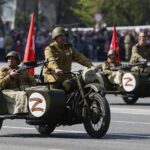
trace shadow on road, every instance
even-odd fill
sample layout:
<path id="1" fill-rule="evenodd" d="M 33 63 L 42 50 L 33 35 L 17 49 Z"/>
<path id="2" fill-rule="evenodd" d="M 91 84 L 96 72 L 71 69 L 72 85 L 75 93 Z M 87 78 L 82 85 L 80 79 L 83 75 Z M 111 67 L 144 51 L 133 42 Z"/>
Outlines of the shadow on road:
<path id="1" fill-rule="evenodd" d="M 63 138 L 64 139 L 88 139 L 93 140 L 91 139 L 95 140 L 95 139 L 92 138 L 87 135 L 89 134 L 83 133 L 53 133 L 53 134 L 45 136 L 44 135 L 36 134 L 14 134 L 0 135 L 0 137 L 4 137 L 21 138 L 51 138 L 55 139 L 55 138 L 59 139 Z M 106 134 L 103 138 L 97 139 L 98 140 L 116 139 L 121 140 L 121 139 L 123 140 L 127 139 L 125 140 L 132 140 L 130 139 L 135 140 L 150 139 L 150 134 L 135 134 L 129 133 L 131 134 L 125 133 L 113 133 L 115 134 L 111 133 L 113 134 Z"/>
<path id="2" fill-rule="evenodd" d="M 115 106 L 115 105 L 120 106 L 127 106 L 125 105 L 130 106 L 150 106 L 150 103 L 138 103 L 132 104 L 118 103 L 111 103 L 111 102 L 108 104 Z"/>
<path id="3" fill-rule="evenodd" d="M 139 133 L 135 134 L 129 133 L 130 134 L 126 133 L 120 133 L 122 134 L 118 133 L 112 134 L 114 133 L 110 134 L 107 134 L 105 137 L 105 139 L 117 139 L 121 140 L 121 139 L 125 140 L 125 139 L 129 140 L 133 139 L 131 140 L 138 140 L 142 139 L 140 140 L 145 139 L 150 139 L 150 134 L 140 134 L 142 133 L 138 134 Z"/>
<path id="4" fill-rule="evenodd" d="M 0 137 L 6 137 L 21 138 L 64 138 L 65 140 L 65 138 L 69 139 L 67 138 L 72 139 L 93 139 L 87 135 L 89 134 L 83 133 L 52 133 L 51 135 L 47 135 L 33 134 L 14 134 L 0 135 Z"/>

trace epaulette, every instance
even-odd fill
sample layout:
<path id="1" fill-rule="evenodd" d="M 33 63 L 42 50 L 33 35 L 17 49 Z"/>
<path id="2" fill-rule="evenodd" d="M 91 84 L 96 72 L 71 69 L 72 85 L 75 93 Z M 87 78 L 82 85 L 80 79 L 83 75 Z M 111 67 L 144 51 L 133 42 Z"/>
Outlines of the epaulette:
<path id="1" fill-rule="evenodd" d="M 134 46 L 136 47 L 140 47 L 139 43 L 138 43 Z"/>
<path id="2" fill-rule="evenodd" d="M 54 48 L 56 47 L 54 45 L 50 45 L 47 47 Z"/>

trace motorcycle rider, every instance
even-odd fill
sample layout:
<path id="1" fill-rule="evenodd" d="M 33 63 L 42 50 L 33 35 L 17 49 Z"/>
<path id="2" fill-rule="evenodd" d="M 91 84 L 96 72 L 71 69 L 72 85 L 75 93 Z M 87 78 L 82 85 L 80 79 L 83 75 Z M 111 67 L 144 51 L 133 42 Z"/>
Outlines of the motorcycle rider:
<path id="1" fill-rule="evenodd" d="M 45 59 L 51 60 L 47 66 L 47 67 L 44 68 L 44 77 L 46 82 L 54 83 L 55 84 L 51 87 L 58 88 L 60 88 L 62 83 L 64 83 L 64 81 L 71 78 L 71 75 L 69 74 L 65 74 L 65 72 L 70 72 L 71 70 L 71 66 L 73 61 L 80 63 L 80 64 L 89 68 L 93 66 L 92 62 L 87 58 L 76 50 L 73 46 L 73 45 L 67 42 L 66 35 L 67 34 L 63 27 L 57 27 L 53 29 L 52 34 L 52 41 L 49 46 L 48 45 L 45 49 Z"/>
<path id="2" fill-rule="evenodd" d="M 0 69 L 0 88 L 2 92 L 4 98 L 6 101 L 9 115 L 10 114 L 15 114 L 26 113 L 28 112 L 27 103 L 27 96 L 25 91 L 23 90 L 27 87 L 33 86 L 36 85 L 36 82 L 34 78 L 25 70 L 18 72 L 20 61 L 20 57 L 18 53 L 14 51 L 12 51 L 8 53 L 5 59 L 6 59 L 7 63 L 8 66 Z"/>
<path id="3" fill-rule="evenodd" d="M 137 44 L 133 46 L 132 50 L 132 54 L 131 57 L 130 62 L 133 64 L 144 61 L 149 61 L 150 59 L 150 45 L 146 43 L 146 34 L 144 32 L 140 32 L 142 33 L 139 33 L 138 43 Z M 149 72 L 150 75 L 150 69 L 144 66 L 140 67 L 142 66 L 136 66 L 132 68 L 132 71 L 148 72 Z"/>

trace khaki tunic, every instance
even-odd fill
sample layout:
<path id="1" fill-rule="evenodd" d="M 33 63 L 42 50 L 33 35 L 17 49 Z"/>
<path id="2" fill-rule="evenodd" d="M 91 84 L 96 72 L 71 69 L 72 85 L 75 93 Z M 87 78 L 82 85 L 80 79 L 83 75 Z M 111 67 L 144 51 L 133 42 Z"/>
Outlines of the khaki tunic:
<path id="1" fill-rule="evenodd" d="M 138 44 L 140 43 L 136 44 L 137 45 L 133 46 L 132 51 L 132 53 L 130 61 L 132 63 L 136 63 L 142 61 L 146 60 L 145 59 L 149 61 L 150 59 L 150 45 L 144 45 L 142 46 Z"/>
<path id="2" fill-rule="evenodd" d="M 142 45 L 142 47 L 139 43 L 135 45 L 135 47 L 134 45 L 132 49 L 132 53 L 131 57 L 130 62 L 134 64 L 135 63 L 142 62 L 140 61 L 148 60 L 149 62 L 150 58 L 150 45 Z M 144 69 L 138 66 L 133 67 L 131 70 L 134 71 L 147 72 L 148 69 L 144 68 L 146 69 Z"/>
<path id="3" fill-rule="evenodd" d="M 27 103 L 27 96 L 25 91 L 23 90 L 27 87 L 36 85 L 36 82 L 32 76 L 25 70 L 20 72 L 20 77 L 16 79 L 11 79 L 9 75 L 9 72 L 12 70 L 9 68 L 2 68 L 0 71 L 0 87 L 2 91 L 4 98 L 7 102 L 7 106 L 8 112 L 9 114 L 26 113 L 28 112 Z M 17 67 L 16 69 L 18 69 Z"/>
<path id="4" fill-rule="evenodd" d="M 106 61 L 103 65 L 102 63 L 102 70 L 104 73 L 104 74 L 108 75 L 112 74 L 112 70 L 119 66 L 120 66 L 122 65 L 118 62 L 113 62 L 115 63 L 109 62 Z"/>
<path id="5" fill-rule="evenodd" d="M 102 63 L 102 70 L 104 73 L 104 74 L 108 76 L 109 81 L 113 84 L 119 84 L 121 86 L 122 73 L 121 73 L 118 71 L 114 71 L 112 70 L 119 66 L 120 66 L 122 65 L 118 62 L 113 62 L 115 63 L 109 62 L 106 61 L 103 65 Z"/>
<path id="6" fill-rule="evenodd" d="M 65 74 L 64 75 L 60 77 L 56 75 L 55 74 L 55 69 L 57 68 L 61 69 L 65 72 L 70 72 L 71 70 L 72 62 L 75 61 L 79 63 L 84 66 L 89 67 L 93 66 L 92 62 L 83 55 L 75 50 L 71 44 L 66 44 L 60 47 L 56 42 L 54 42 L 49 45 L 51 46 L 46 47 L 45 52 L 45 59 L 52 60 L 44 70 L 45 76 L 45 81 L 48 82 L 54 82 L 59 81 L 57 82 L 62 82 L 68 78 L 70 78 L 70 76 Z"/>

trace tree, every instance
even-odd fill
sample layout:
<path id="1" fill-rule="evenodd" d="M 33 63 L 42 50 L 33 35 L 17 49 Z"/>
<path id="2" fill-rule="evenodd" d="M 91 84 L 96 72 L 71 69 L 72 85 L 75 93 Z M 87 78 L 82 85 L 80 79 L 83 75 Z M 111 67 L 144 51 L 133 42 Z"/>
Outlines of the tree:
<path id="1" fill-rule="evenodd" d="M 149 17 L 150 19 L 150 1 L 148 0 L 140 1 L 142 0 L 135 0 L 131 1 L 123 0 L 99 0 L 92 0 L 94 1 L 88 0 L 77 0 L 78 7 L 72 8 L 71 8 L 81 19 L 83 21 L 88 25 L 94 25 L 94 23 L 95 23 L 93 18 L 94 14 L 98 12 L 103 14 L 103 20 L 106 24 L 111 25 L 114 23 L 121 26 L 122 25 L 142 25 L 149 24 L 150 22 Z"/>
<path id="2" fill-rule="evenodd" d="M 87 25 L 93 25 L 94 23 L 94 16 L 98 9 L 97 5 L 95 4 L 98 3 L 99 0 L 91 0 L 93 1 L 89 0 L 77 0 L 77 4 L 76 7 L 70 7 L 70 8 L 75 14 L 79 16 L 81 21 L 82 21 Z"/>

